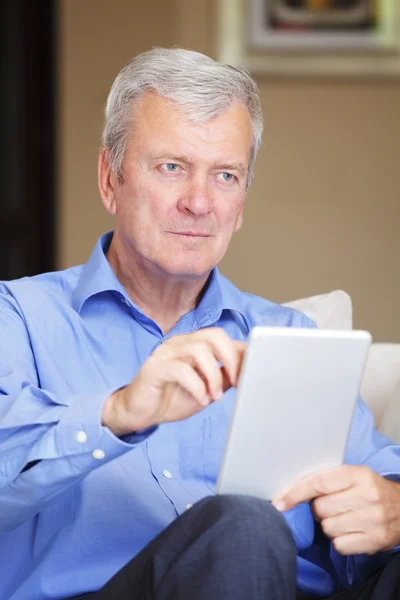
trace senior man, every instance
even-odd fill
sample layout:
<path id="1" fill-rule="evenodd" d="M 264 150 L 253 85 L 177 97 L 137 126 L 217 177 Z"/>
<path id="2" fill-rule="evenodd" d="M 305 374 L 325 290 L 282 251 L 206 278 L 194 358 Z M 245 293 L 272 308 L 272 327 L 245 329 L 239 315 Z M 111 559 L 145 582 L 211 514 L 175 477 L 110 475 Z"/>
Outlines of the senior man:
<path id="1" fill-rule="evenodd" d="M 132 60 L 117 76 L 108 99 L 102 149 L 99 158 L 99 189 L 105 207 L 115 218 L 115 230 L 101 237 L 86 265 L 2 284 L 0 300 L 0 484 L 0 599 L 5 600 L 55 600 L 87 595 L 91 600 L 124 599 L 294 599 L 298 597 L 325 597 L 381 600 L 399 598 L 400 562 L 395 551 L 400 538 L 399 448 L 374 430 L 372 415 L 360 399 L 353 423 L 344 468 L 305 479 L 272 503 L 246 497 L 215 497 L 213 493 L 248 333 L 254 325 L 313 326 L 303 314 L 237 290 L 216 268 L 241 223 L 244 203 L 262 133 L 262 117 L 256 85 L 247 73 L 216 62 L 200 54 L 179 49 L 155 49 Z M 268 477 L 259 464 L 259 477 Z"/>

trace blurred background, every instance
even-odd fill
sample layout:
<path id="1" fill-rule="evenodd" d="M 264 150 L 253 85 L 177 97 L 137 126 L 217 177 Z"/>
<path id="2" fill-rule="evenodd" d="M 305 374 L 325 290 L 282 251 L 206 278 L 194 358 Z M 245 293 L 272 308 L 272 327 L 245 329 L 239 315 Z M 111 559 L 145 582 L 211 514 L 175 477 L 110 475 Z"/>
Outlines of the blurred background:
<path id="1" fill-rule="evenodd" d="M 278 78 L 257 76 L 265 117 L 264 143 L 256 164 L 255 181 L 248 195 L 243 228 L 234 238 L 220 269 L 240 287 L 280 303 L 342 287 L 352 296 L 355 327 L 369 329 L 377 341 L 400 341 L 400 79 Z M 87 260 L 99 234 L 112 228 L 112 221 L 102 207 L 97 188 L 97 153 L 100 144 L 104 106 L 109 89 L 120 68 L 134 55 L 155 45 L 166 46 L 178 45 L 216 56 L 218 44 L 216 0 L 150 0 L 146 2 L 123 0 L 1 0 L 0 11 L 3 33 L 1 39 L 2 75 L 1 116 L 4 157 L 1 163 L 3 188 L 0 209 L 1 227 L 0 279 L 8 279 L 54 269 L 62 269 Z"/>

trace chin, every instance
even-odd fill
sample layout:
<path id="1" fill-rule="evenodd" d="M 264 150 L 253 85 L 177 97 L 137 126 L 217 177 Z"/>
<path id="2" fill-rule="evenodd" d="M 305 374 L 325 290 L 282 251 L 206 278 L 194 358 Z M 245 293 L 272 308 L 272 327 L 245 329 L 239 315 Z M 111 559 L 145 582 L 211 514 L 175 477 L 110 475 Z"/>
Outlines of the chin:
<path id="1" fill-rule="evenodd" d="M 187 257 L 181 257 L 184 259 L 178 260 L 169 260 L 169 261 L 159 265 L 164 272 L 170 276 L 177 277 L 198 279 L 207 276 L 214 267 L 216 265 L 212 262 L 203 260 L 187 260 Z"/>

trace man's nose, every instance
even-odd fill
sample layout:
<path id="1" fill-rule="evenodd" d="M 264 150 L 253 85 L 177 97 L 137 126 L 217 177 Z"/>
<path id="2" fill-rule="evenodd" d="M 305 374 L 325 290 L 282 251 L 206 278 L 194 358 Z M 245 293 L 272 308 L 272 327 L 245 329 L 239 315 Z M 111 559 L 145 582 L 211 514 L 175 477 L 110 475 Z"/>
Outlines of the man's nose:
<path id="1" fill-rule="evenodd" d="M 189 181 L 187 187 L 180 199 L 178 205 L 179 210 L 192 212 L 192 214 L 200 216 L 208 214 L 212 209 L 212 200 L 209 188 L 209 184 L 205 178 L 198 177 Z"/>

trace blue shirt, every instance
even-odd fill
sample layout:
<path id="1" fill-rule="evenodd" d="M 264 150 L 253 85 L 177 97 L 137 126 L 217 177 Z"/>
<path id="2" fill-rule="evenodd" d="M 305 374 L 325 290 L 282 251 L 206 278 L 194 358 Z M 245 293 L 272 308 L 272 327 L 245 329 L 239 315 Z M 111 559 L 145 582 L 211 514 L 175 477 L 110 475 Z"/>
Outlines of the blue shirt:
<path id="1" fill-rule="evenodd" d="M 131 381 L 146 358 L 166 338 L 210 326 L 222 327 L 233 339 L 246 340 L 253 325 L 288 326 L 314 326 L 303 314 L 238 290 L 214 268 L 206 291 L 197 308 L 182 317 L 167 335 L 132 302 L 105 258 L 112 234 L 101 237 L 87 265 L 0 284 L 0 599 L 41 600 L 65 598 L 97 590 L 162 530 L 195 502 L 213 493 L 236 390 L 226 391 L 224 399 L 182 422 L 164 424 L 152 430 L 119 439 L 101 424 L 102 405 L 112 392 Z M 387 555 L 341 557 L 314 524 L 308 504 L 303 504 L 285 514 L 298 546 L 298 588 L 323 595 L 365 579 Z M 372 415 L 361 399 L 356 410 L 345 462 L 365 464 L 385 476 L 396 478 L 400 472 L 399 448 L 374 430 Z M 41 461 L 25 471 L 26 464 Z"/>

